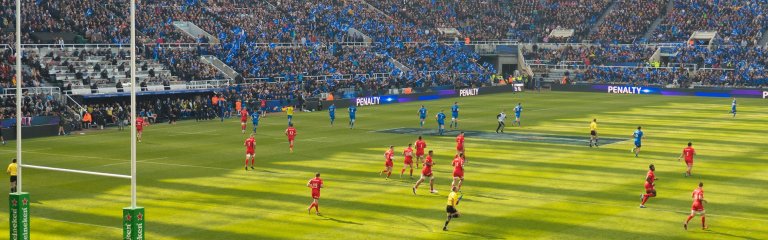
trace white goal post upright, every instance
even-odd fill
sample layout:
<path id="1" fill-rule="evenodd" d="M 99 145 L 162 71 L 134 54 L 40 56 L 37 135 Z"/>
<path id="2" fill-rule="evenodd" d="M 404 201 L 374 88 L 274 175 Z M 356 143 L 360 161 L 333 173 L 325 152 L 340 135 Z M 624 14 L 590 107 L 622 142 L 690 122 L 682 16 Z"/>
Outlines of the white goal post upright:
<path id="1" fill-rule="evenodd" d="M 15 43 L 16 51 L 15 67 L 16 75 L 16 131 L 16 158 L 18 162 L 18 165 L 22 165 L 22 146 L 21 142 L 22 134 L 21 128 L 22 118 L 21 120 L 22 112 L 22 85 L 23 81 L 22 72 L 22 65 L 21 57 L 22 59 L 21 36 L 21 0 L 16 0 L 16 31 L 15 35 L 16 45 Z M 22 169 L 18 167 L 17 176 L 17 182 L 18 184 L 17 191 L 22 193 Z"/>
<path id="2" fill-rule="evenodd" d="M 15 0 L 15 7 L 15 69 L 16 111 L 15 115 L 16 135 L 16 161 L 17 159 L 16 191 L 9 194 L 9 239 L 14 240 L 29 240 L 30 236 L 29 213 L 29 204 L 30 206 L 29 194 L 22 192 L 22 145 L 21 141 L 22 137 L 22 111 L 21 107 L 23 102 L 22 95 L 22 87 L 23 81 L 21 59 L 22 55 L 21 40 L 21 0 Z"/>
<path id="3" fill-rule="evenodd" d="M 136 0 L 130 0 L 130 59 L 131 57 L 130 65 L 131 77 L 130 75 L 131 87 L 131 93 L 130 97 L 132 126 L 131 135 L 131 204 L 131 208 L 136 208 L 137 203 L 136 196 L 136 139 L 137 132 L 136 123 L 136 80 L 136 41 L 135 22 Z"/>
<path id="4" fill-rule="evenodd" d="M 130 8 L 130 70 L 131 74 L 130 78 L 131 84 L 130 102 L 131 126 L 130 136 L 131 154 L 131 203 L 130 207 L 123 208 L 123 232 L 122 239 L 139 240 L 144 240 L 144 207 L 137 207 L 136 184 L 136 165 L 137 129 L 136 122 L 137 118 L 136 95 L 136 66 L 137 62 L 136 49 L 136 0 L 129 0 Z"/>

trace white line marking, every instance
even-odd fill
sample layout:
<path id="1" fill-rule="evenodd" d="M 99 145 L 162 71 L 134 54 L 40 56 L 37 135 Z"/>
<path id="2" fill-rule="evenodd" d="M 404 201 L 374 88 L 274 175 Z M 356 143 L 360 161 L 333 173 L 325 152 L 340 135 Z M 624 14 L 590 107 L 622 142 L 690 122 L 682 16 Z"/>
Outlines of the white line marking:
<path id="1" fill-rule="evenodd" d="M 624 208 L 627 206 L 623 204 L 613 204 L 587 201 L 560 199 L 545 198 L 532 196 L 516 195 L 507 195 L 508 199 L 517 198 L 524 198 L 536 200 L 556 202 L 577 203 L 583 204 L 587 204 L 601 206 L 606 206 Z M 707 213 L 707 215 L 746 220 L 759 221 L 763 221 L 768 222 L 768 219 L 753 218 L 728 215 L 715 214 Z M 687 214 L 691 211 L 682 211 L 669 209 L 653 208 L 647 208 L 642 211 L 656 211 L 665 212 Z M 631 208 L 636 208 L 635 206 Z"/>
<path id="2" fill-rule="evenodd" d="M 205 131 L 189 132 L 177 132 L 177 134 L 167 135 L 170 136 L 176 136 L 189 135 L 193 135 L 205 133 L 216 132 L 216 130 L 209 130 Z"/>
<path id="3" fill-rule="evenodd" d="M 142 160 L 138 160 L 135 162 L 139 163 L 154 160 L 159 160 L 166 159 L 169 157 L 163 157 L 159 158 L 154 158 Z M 129 161 L 124 161 L 126 162 L 121 162 L 109 164 L 103 165 L 101 167 L 111 166 L 123 164 L 127 164 L 131 162 Z"/>
<path id="4" fill-rule="evenodd" d="M 316 137 L 318 138 L 313 138 L 305 139 L 302 141 L 318 142 L 322 142 L 326 141 L 323 139 L 327 139 L 329 137 Z"/>
<path id="5" fill-rule="evenodd" d="M 181 164 L 165 163 L 155 162 L 143 161 L 139 163 L 154 164 L 159 165 L 176 166 L 180 167 L 199 168 L 212 169 L 221 170 L 225 170 L 232 171 L 236 169 L 225 168 L 213 167 L 203 166 L 189 165 Z"/>

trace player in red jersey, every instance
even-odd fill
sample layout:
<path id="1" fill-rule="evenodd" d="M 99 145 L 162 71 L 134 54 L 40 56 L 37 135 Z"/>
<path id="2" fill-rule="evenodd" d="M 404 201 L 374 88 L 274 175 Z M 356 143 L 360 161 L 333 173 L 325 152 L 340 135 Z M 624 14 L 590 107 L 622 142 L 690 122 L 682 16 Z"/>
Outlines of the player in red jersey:
<path id="1" fill-rule="evenodd" d="M 464 149 L 464 132 L 462 131 L 456 138 L 457 148 L 456 146 L 457 154 L 465 152 Z"/>
<path id="2" fill-rule="evenodd" d="M 289 127 L 285 130 L 285 133 L 288 138 L 289 144 L 289 148 L 291 153 L 293 152 L 294 144 L 295 137 L 297 133 L 295 128 L 293 127 L 293 123 L 289 123 Z"/>
<path id="3" fill-rule="evenodd" d="M 148 125 L 144 120 L 142 117 L 136 117 L 136 123 L 135 123 L 137 134 L 136 134 L 138 142 L 141 143 L 142 141 L 143 131 L 143 127 Z"/>
<path id="4" fill-rule="evenodd" d="M 247 122 L 249 114 L 246 108 L 244 107 L 243 107 L 240 112 L 241 120 L 241 126 L 242 134 L 245 134 L 247 125 Z"/>
<path id="5" fill-rule="evenodd" d="M 249 159 L 250 161 L 250 166 L 252 170 L 254 170 L 255 154 L 255 141 L 254 134 L 250 134 L 250 137 L 245 140 L 244 145 L 246 148 L 245 171 L 246 170 L 247 172 L 249 164 Z"/>
<path id="6" fill-rule="evenodd" d="M 453 168 L 454 166 L 453 176 L 452 189 L 455 185 L 457 188 L 459 192 L 460 190 L 464 180 L 464 167 L 465 161 L 463 152 L 459 152 L 454 159 L 452 163 Z"/>
<path id="7" fill-rule="evenodd" d="M 687 230 L 689 221 L 694 217 L 696 213 L 701 214 L 702 229 L 706 229 L 708 228 L 705 223 L 705 212 L 703 204 L 708 202 L 704 199 L 703 184 L 701 181 L 696 189 L 692 193 L 693 203 L 691 209 L 691 213 L 686 220 L 684 224 L 684 229 Z"/>
<path id="8" fill-rule="evenodd" d="M 430 182 L 430 192 L 433 193 L 437 193 L 437 190 L 434 189 L 434 178 L 432 170 L 434 163 L 432 159 L 433 152 L 434 151 L 430 150 L 426 159 L 424 163 L 424 168 L 422 169 L 422 173 L 420 178 L 416 183 L 412 189 L 414 194 L 416 194 L 416 191 L 419 186 L 426 178 L 430 178 L 429 184 Z"/>
<path id="9" fill-rule="evenodd" d="M 646 177 L 645 186 L 646 193 L 645 194 L 641 194 L 642 204 L 641 202 L 640 208 L 645 208 L 645 204 L 650 197 L 656 197 L 655 182 L 657 180 L 658 180 L 655 176 L 655 166 L 652 164 L 649 165 L 649 170 Z"/>
<path id="10" fill-rule="evenodd" d="M 400 177 L 402 178 L 402 176 L 407 167 L 409 167 L 410 171 L 410 178 L 413 178 L 413 153 L 412 144 L 408 144 L 408 146 L 404 151 L 403 153 L 404 157 L 404 165 L 401 171 Z"/>
<path id="11" fill-rule="evenodd" d="M 316 211 L 316 215 L 320 215 L 319 210 L 319 206 L 320 190 L 323 186 L 323 182 L 321 178 L 320 177 L 320 173 L 316 173 L 315 175 L 316 177 L 309 180 L 309 181 L 306 186 L 312 189 L 312 196 L 313 200 L 311 204 L 308 208 L 308 214 L 311 214 L 311 209 L 314 207 Z"/>
<path id="12" fill-rule="evenodd" d="M 417 141 L 415 142 L 416 152 L 416 161 L 417 159 L 416 167 L 417 169 L 420 167 L 424 160 L 424 151 L 426 147 L 427 146 L 425 141 L 422 138 L 422 136 L 419 136 Z"/>
<path id="13" fill-rule="evenodd" d="M 394 156 L 394 146 L 390 146 L 388 150 L 384 153 L 385 159 L 385 168 L 380 173 L 380 175 L 386 173 L 386 179 L 388 180 L 392 172 Z"/>
<path id="14" fill-rule="evenodd" d="M 685 162 L 687 166 L 687 168 L 685 176 L 687 177 L 692 175 L 691 170 L 692 172 L 693 160 L 693 159 L 696 153 L 693 147 L 692 146 L 692 142 L 688 142 L 688 147 L 684 149 L 681 155 L 678 159 L 679 162 L 683 157 L 685 160 Z"/>
<path id="15" fill-rule="evenodd" d="M 267 103 L 265 99 L 261 99 L 260 102 L 261 113 L 261 117 L 266 117 L 267 107 Z"/>

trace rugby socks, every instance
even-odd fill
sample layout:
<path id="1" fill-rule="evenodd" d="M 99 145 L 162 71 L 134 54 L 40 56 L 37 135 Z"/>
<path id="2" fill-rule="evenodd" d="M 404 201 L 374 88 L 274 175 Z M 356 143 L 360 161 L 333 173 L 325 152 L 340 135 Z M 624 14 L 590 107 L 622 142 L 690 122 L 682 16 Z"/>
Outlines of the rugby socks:
<path id="1" fill-rule="evenodd" d="M 690 220 L 695 216 L 693 215 L 689 215 L 685 222 L 686 226 L 688 224 Z M 703 217 L 702 218 L 703 220 Z"/>
<path id="2" fill-rule="evenodd" d="M 411 173 L 409 173 L 412 178 L 413 176 L 413 170 L 411 167 L 410 172 Z"/>
<path id="3" fill-rule="evenodd" d="M 650 194 L 644 194 L 643 197 L 641 205 L 645 205 L 645 204 L 649 198 L 650 196 Z"/>
<path id="4" fill-rule="evenodd" d="M 706 228 L 705 221 L 705 216 L 702 216 L 701 219 L 702 224 L 702 228 Z"/>
<path id="5" fill-rule="evenodd" d="M 448 225 L 452 218 L 452 214 L 450 214 L 447 219 L 444 226 L 444 230 L 448 229 L 447 228 L 447 224 Z"/>

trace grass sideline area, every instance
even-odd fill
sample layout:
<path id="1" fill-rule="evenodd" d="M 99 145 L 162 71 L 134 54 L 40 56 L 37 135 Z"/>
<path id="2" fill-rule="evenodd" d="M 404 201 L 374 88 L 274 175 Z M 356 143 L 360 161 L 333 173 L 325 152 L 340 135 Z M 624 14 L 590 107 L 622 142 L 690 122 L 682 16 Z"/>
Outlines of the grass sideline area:
<path id="1" fill-rule="evenodd" d="M 330 127 L 327 112 L 298 113 L 293 117 L 298 133 L 295 152 L 290 155 L 284 131 L 287 121 L 283 113 L 262 118 L 256 140 L 256 171 L 243 171 L 245 136 L 240 133 L 239 119 L 199 122 L 183 121 L 175 125 L 157 124 L 145 128 L 144 142 L 138 145 L 138 204 L 146 208 L 146 235 L 151 239 L 584 239 L 768 239 L 768 170 L 768 111 L 766 99 L 739 99 L 739 113 L 734 120 L 729 113 L 731 98 L 671 97 L 593 93 L 546 92 L 491 95 L 358 108 L 356 129 L 348 130 L 346 109 L 337 109 L 336 126 Z M 129 180 L 25 169 L 23 190 L 31 194 L 31 235 L 33 239 L 120 239 L 122 208 L 131 204 Z M 447 232 L 442 231 L 455 147 L 455 130 L 444 137 L 426 136 L 428 148 L 435 151 L 436 194 L 428 194 L 428 186 L 422 185 L 416 197 L 410 192 L 415 179 L 397 177 L 402 166 L 402 151 L 417 135 L 378 132 L 385 129 L 418 128 L 417 108 L 423 103 L 429 110 L 428 129 L 436 129 L 434 115 L 443 108 L 448 116 L 452 102 L 460 102 L 460 129 L 492 133 L 496 127 L 496 114 L 504 108 L 513 117 L 512 110 L 519 101 L 523 104 L 522 127 L 506 127 L 509 134 L 560 136 L 588 139 L 590 119 L 598 118 L 600 137 L 625 140 L 590 149 L 587 145 L 466 137 L 467 164 L 462 203 L 457 207 L 463 216 L 452 221 Z M 24 162 L 29 164 L 122 174 L 129 174 L 129 132 L 111 129 L 67 136 L 24 140 Z M 691 194 L 700 180 L 704 181 L 708 230 L 701 230 L 699 216 L 692 220 L 687 232 L 681 225 L 691 210 Z M 319 205 L 323 216 L 306 215 L 311 199 L 306 183 L 319 171 L 325 183 Z M 648 163 L 656 164 L 658 197 L 648 200 L 647 209 L 638 208 Z M 692 177 L 684 177 L 685 164 L 676 160 L 687 142 L 692 140 L 698 153 Z M 389 145 L 396 145 L 395 172 L 391 181 L 377 175 L 384 163 L 383 153 Z M 632 132 L 641 124 L 646 136 L 639 159 L 630 153 Z M 0 147 L 3 162 L 15 156 L 15 141 Z M 0 218 L 0 235 L 8 236 L 8 217 Z M 6 197 L 0 204 L 8 206 Z M 8 216 L 5 206 L 0 212 Z"/>

